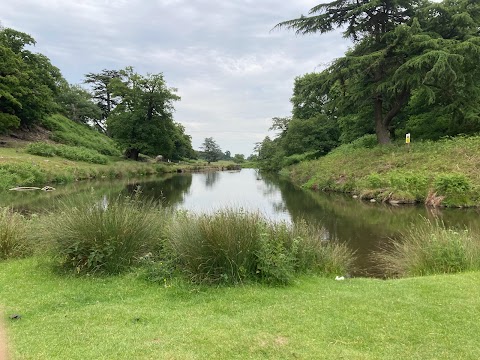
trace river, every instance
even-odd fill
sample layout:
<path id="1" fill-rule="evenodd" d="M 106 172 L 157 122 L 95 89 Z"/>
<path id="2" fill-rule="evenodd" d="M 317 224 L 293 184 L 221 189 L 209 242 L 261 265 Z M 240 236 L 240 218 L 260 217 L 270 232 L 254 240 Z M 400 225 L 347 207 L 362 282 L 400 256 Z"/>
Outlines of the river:
<path id="1" fill-rule="evenodd" d="M 144 198 L 160 200 L 167 206 L 195 212 L 211 212 L 224 208 L 241 208 L 247 211 L 259 211 L 267 218 L 273 221 L 295 222 L 303 219 L 324 229 L 325 240 L 345 242 L 356 252 L 358 257 L 356 275 L 369 276 L 376 276 L 380 275 L 372 258 L 372 253 L 382 248 L 393 238 L 401 237 L 403 233 L 423 220 L 437 218 L 449 227 L 480 229 L 479 211 L 475 209 L 433 209 L 422 206 L 396 206 L 366 202 L 344 195 L 315 192 L 297 188 L 289 181 L 272 174 L 263 174 L 253 169 L 244 169 L 240 171 L 233 171 L 167 175 L 159 178 L 146 178 L 138 180 L 126 180 L 91 182 L 82 182 L 58 187 L 55 192 L 5 192 L 0 195 L 0 206 L 10 206 L 23 213 L 41 213 L 55 208 L 59 201 L 67 200 L 73 203 L 76 196 L 81 196 L 86 193 L 92 193 L 100 198 L 114 196 L 131 196 L 135 193 Z"/>

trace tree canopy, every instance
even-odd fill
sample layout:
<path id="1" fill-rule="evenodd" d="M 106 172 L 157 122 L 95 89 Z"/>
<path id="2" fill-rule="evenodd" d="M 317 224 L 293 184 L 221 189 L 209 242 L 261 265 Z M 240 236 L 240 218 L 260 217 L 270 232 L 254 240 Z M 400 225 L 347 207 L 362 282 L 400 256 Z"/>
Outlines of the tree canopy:
<path id="1" fill-rule="evenodd" d="M 342 143 L 348 143 L 367 134 L 375 134 L 379 144 L 387 144 L 408 132 L 416 139 L 433 139 L 460 134 L 474 134 L 480 132 L 480 24 L 480 2 L 472 0 L 446 0 L 439 2 L 424 0 L 339 0 L 315 6 L 304 16 L 278 24 L 275 29 L 290 29 L 301 35 L 329 32 L 337 28 L 342 28 L 344 37 L 352 39 L 353 45 L 343 56 L 335 60 L 321 72 L 305 74 L 296 78 L 291 101 L 293 106 L 291 117 L 273 117 L 271 130 L 277 130 L 277 138 L 268 137 L 256 147 L 258 158 L 263 167 L 274 169 L 314 156 L 320 156 Z"/>
<path id="2" fill-rule="evenodd" d="M 103 131 L 103 126 L 99 123 L 102 118 L 102 111 L 92 100 L 92 95 L 85 89 L 78 85 L 72 85 L 65 81 L 63 81 L 59 86 L 59 91 L 56 98 L 57 103 L 59 107 L 59 112 L 71 120 L 81 123 L 88 124 L 92 122 L 95 126 L 97 130 Z"/>
<path id="3" fill-rule="evenodd" d="M 106 121 L 111 112 L 116 106 L 120 100 L 120 99 L 112 94 L 112 89 L 111 84 L 114 79 L 122 79 L 123 73 L 118 70 L 112 70 L 104 69 L 99 73 L 89 73 L 85 75 L 84 83 L 91 85 L 92 96 L 93 102 L 97 105 L 101 112 L 101 116 L 96 123 L 97 127 L 104 132 L 106 132 Z"/>
<path id="4" fill-rule="evenodd" d="M 16 128 L 20 126 L 30 126 L 39 121 L 47 115 L 54 112 L 56 108 L 55 96 L 58 92 L 58 83 L 63 79 L 59 70 L 51 64 L 48 58 L 41 54 L 32 53 L 27 47 L 35 45 L 35 41 L 30 35 L 8 28 L 0 28 L 0 132 Z"/>
<path id="5" fill-rule="evenodd" d="M 125 149 L 126 157 L 137 160 L 140 153 L 148 155 L 162 155 L 167 158 L 187 156 L 192 153 L 190 138 L 184 134 L 184 127 L 174 123 L 172 114 L 174 110 L 173 103 L 181 98 L 175 94 L 176 89 L 168 88 L 162 74 L 149 74 L 143 76 L 135 72 L 130 66 L 121 71 L 121 77 L 113 79 L 110 86 L 113 96 L 118 97 L 119 101 L 117 105 L 110 113 L 107 119 L 107 126 L 108 132 L 121 148 Z"/>
<path id="6" fill-rule="evenodd" d="M 176 89 L 168 88 L 162 74 L 149 74 L 143 76 L 135 72 L 131 66 L 121 70 L 103 70 L 99 73 L 88 73 L 84 82 L 90 89 L 75 85 L 69 84 L 46 56 L 32 52 L 30 48 L 35 45 L 35 40 L 29 35 L 12 29 L 0 27 L 0 134 L 19 127 L 29 127 L 42 124 L 50 114 L 59 113 L 73 121 L 86 124 L 112 137 L 129 158 L 137 159 L 140 152 L 147 155 L 162 155 L 166 158 L 176 160 L 195 157 L 190 136 L 185 133 L 185 127 L 173 121 L 174 103 L 180 99 L 175 93 Z"/>
<path id="7" fill-rule="evenodd" d="M 216 161 L 222 158 L 224 155 L 221 149 L 214 139 L 211 137 L 207 138 L 206 137 L 201 147 L 203 151 L 201 155 L 201 157 L 208 161 L 208 163 Z"/>
<path id="8" fill-rule="evenodd" d="M 342 57 L 336 60 L 318 76 L 314 75 L 306 76 L 301 80 L 307 82 L 316 77 L 318 81 L 314 92 L 316 101 L 300 108 L 304 112 L 322 113 L 334 118 L 341 130 L 343 141 L 350 141 L 366 132 L 375 132 L 379 143 L 389 143 L 397 130 L 409 127 L 419 129 L 426 136 L 430 135 L 421 126 L 428 123 L 437 129 L 434 136 L 463 132 L 475 132 L 479 130 L 479 68 L 473 64 L 478 63 L 480 51 L 479 26 L 479 2 L 471 0 L 446 0 L 440 3 L 423 0 L 372 1 L 360 0 L 343 0 L 318 5 L 309 10 L 309 15 L 280 23 L 277 28 L 294 29 L 297 34 L 324 33 L 340 27 L 344 28 L 344 36 L 353 40 L 353 47 Z M 294 104 L 300 94 L 294 94 Z"/>

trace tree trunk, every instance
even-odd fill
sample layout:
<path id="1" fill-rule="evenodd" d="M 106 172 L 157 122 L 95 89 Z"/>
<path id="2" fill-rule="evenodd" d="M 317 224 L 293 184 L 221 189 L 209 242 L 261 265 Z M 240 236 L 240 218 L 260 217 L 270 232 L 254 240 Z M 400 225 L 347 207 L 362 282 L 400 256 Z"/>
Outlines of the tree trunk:
<path id="1" fill-rule="evenodd" d="M 403 89 L 402 91 L 396 94 L 395 100 L 389 111 L 384 115 L 383 112 L 383 102 L 382 97 L 379 93 L 374 99 L 375 126 L 377 138 L 379 144 L 387 144 L 391 143 L 391 139 L 390 134 L 395 130 L 390 126 L 393 120 L 400 112 L 402 108 L 407 102 L 410 96 L 410 91 L 407 89 Z"/>
<path id="2" fill-rule="evenodd" d="M 390 134 L 388 127 L 388 124 L 385 124 L 383 114 L 383 104 L 382 100 L 381 95 L 377 95 L 374 101 L 375 126 L 375 128 L 378 143 L 382 145 L 391 143 Z"/>
<path id="3" fill-rule="evenodd" d="M 133 160 L 138 161 L 139 154 L 139 150 L 138 149 L 130 148 L 125 151 L 125 154 L 126 158 Z"/>

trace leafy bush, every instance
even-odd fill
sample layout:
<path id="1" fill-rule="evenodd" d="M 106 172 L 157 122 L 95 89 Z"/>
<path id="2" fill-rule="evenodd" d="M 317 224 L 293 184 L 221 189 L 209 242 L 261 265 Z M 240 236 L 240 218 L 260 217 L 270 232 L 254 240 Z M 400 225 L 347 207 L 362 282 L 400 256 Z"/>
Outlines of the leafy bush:
<path id="1" fill-rule="evenodd" d="M 414 196 L 417 201 L 423 200 L 428 192 L 429 181 L 428 177 L 420 173 L 398 173 L 397 172 L 389 174 L 389 181 L 391 188 L 397 192 L 405 191 L 410 193 Z"/>
<path id="2" fill-rule="evenodd" d="M 45 183 L 46 179 L 46 175 L 37 167 L 34 165 L 23 163 L 16 164 L 14 163 L 8 163 L 6 164 L 0 164 L 0 189 L 4 190 L 16 186 L 29 186 L 41 184 Z"/>
<path id="3" fill-rule="evenodd" d="M 290 282 L 297 268 L 296 266 L 298 249 L 298 243 L 302 239 L 292 239 L 290 230 L 284 222 L 280 224 L 271 224 L 267 226 L 260 232 L 258 240 L 258 250 L 256 251 L 257 259 L 256 271 L 259 277 L 264 281 L 268 283 L 280 283 L 285 284 Z"/>
<path id="4" fill-rule="evenodd" d="M 468 192 L 471 188 L 471 184 L 469 180 L 465 175 L 461 174 L 441 174 L 436 177 L 434 182 L 435 190 L 442 194 L 448 194 L 463 193 Z"/>
<path id="5" fill-rule="evenodd" d="M 167 216 L 167 212 L 151 203 L 142 203 L 126 198 L 117 198 L 112 200 L 102 199 L 93 200 L 90 196 L 82 201 L 80 205 L 72 206 L 64 204 L 61 214 L 53 214 L 46 220 L 42 236 L 52 241 L 54 256 L 58 258 L 61 265 L 78 273 L 88 273 L 99 272 L 111 274 L 119 273 L 138 263 L 142 257 L 151 252 L 156 253 L 161 245 L 164 226 Z"/>
<path id="6" fill-rule="evenodd" d="M 284 158 L 282 166 L 288 166 L 299 163 L 305 161 L 312 160 L 318 158 L 321 154 L 321 152 L 317 151 L 310 151 L 312 152 L 308 152 L 301 154 L 294 154 Z"/>
<path id="7" fill-rule="evenodd" d="M 0 208 L 0 260 L 11 258 L 26 256 L 30 251 L 27 241 L 27 236 L 25 220 L 20 214 L 13 212 L 7 208 Z"/>
<path id="8" fill-rule="evenodd" d="M 378 142 L 377 138 L 375 134 L 367 134 L 351 142 L 351 146 L 354 148 L 373 148 L 377 146 Z"/>
<path id="9" fill-rule="evenodd" d="M 377 173 L 373 173 L 369 175 L 368 175 L 366 179 L 368 183 L 369 187 L 376 189 L 377 188 L 381 188 L 387 186 L 386 181 L 382 176 Z"/>
<path id="10" fill-rule="evenodd" d="M 76 161 L 83 161 L 91 163 L 100 164 L 107 164 L 108 160 L 106 156 L 99 154 L 98 151 L 89 149 L 84 147 L 76 146 L 78 147 L 63 145 L 53 145 L 42 142 L 33 143 L 27 146 L 27 151 L 29 153 L 35 155 L 51 157 L 56 155 L 63 158 Z"/>
<path id="11" fill-rule="evenodd" d="M 470 181 L 465 175 L 461 174 L 441 174 L 436 177 L 434 183 L 434 187 L 436 192 L 441 195 L 445 195 L 446 197 L 443 203 L 448 206 L 453 204 L 458 205 L 471 205 L 472 201 L 471 196 L 471 192 L 472 186 Z"/>
<path id="12" fill-rule="evenodd" d="M 61 157 L 71 160 L 78 161 L 83 161 L 98 164 L 107 164 L 108 160 L 106 156 L 99 154 L 97 151 L 88 149 L 83 147 L 75 147 L 64 145 L 60 145 L 56 147 L 56 154 Z"/>
<path id="13" fill-rule="evenodd" d="M 18 128 L 20 124 L 20 120 L 17 116 L 9 114 L 2 112 L 0 112 L 0 134 L 6 133 L 9 130 Z"/>
<path id="14" fill-rule="evenodd" d="M 381 266 L 389 276 L 415 276 L 450 273 L 480 269 L 480 242 L 476 239 L 466 230 L 455 230 L 446 228 L 444 224 L 439 222 L 433 223 L 428 220 L 427 220 L 404 235 L 403 239 L 392 241 L 391 248 L 375 254 Z"/>
<path id="15" fill-rule="evenodd" d="M 27 146 L 26 150 L 29 154 L 47 157 L 52 157 L 56 155 L 56 150 L 55 146 L 42 142 L 35 142 L 37 143 L 32 143 Z"/>
<path id="16" fill-rule="evenodd" d="M 297 270 L 302 272 L 311 271 L 322 274 L 329 275 L 347 274 L 353 270 L 353 265 L 355 258 L 354 254 L 348 246 L 334 241 L 325 240 L 325 234 L 323 230 L 308 224 L 304 221 L 298 221 L 291 229 L 290 238 L 296 242 L 296 266 Z"/>

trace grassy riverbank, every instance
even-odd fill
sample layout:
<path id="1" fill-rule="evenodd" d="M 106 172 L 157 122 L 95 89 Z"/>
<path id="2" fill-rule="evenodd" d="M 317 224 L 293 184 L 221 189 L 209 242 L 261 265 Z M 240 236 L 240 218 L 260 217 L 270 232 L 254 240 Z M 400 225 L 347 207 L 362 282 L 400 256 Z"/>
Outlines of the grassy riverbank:
<path id="1" fill-rule="evenodd" d="M 100 359 L 104 358 L 129 359 L 169 358 L 174 359 L 291 359 L 323 359 L 332 358 L 377 359 L 413 358 L 420 359 L 478 359 L 480 355 L 478 344 L 480 331 L 479 272 L 384 281 L 372 279 L 353 279 L 342 281 L 311 276 L 300 278 L 290 287 L 266 287 L 254 284 L 233 288 L 216 288 L 195 286 L 175 281 L 161 286 L 142 281 L 133 274 L 106 278 L 56 276 L 39 258 L 0 262 L 0 293 L 13 357 L 24 359 Z M 8 315 L 16 313 L 23 317 L 19 320 L 8 320 Z"/>
<path id="2" fill-rule="evenodd" d="M 420 202 L 435 206 L 480 206 L 480 137 L 459 137 L 435 142 L 418 142 L 409 145 L 372 146 L 368 138 L 362 138 L 353 143 L 341 146 L 322 158 L 297 164 L 283 170 L 296 184 L 312 189 L 352 193 L 364 199 L 373 199 L 380 201 L 407 203 Z"/>
<path id="3" fill-rule="evenodd" d="M 186 171 L 199 171 L 218 170 L 238 168 L 236 164 L 226 161 L 209 164 L 204 161 L 192 161 L 176 163 L 162 162 L 158 163 L 148 157 L 142 157 L 142 162 L 128 161 L 123 158 L 111 139 L 99 133 L 84 125 L 75 123 L 59 115 L 55 115 L 46 119 L 43 124 L 44 128 L 37 128 L 33 131 L 16 134 L 12 137 L 4 136 L 0 138 L 0 191 L 19 186 L 43 186 L 89 179 L 117 178 L 134 177 Z"/>

